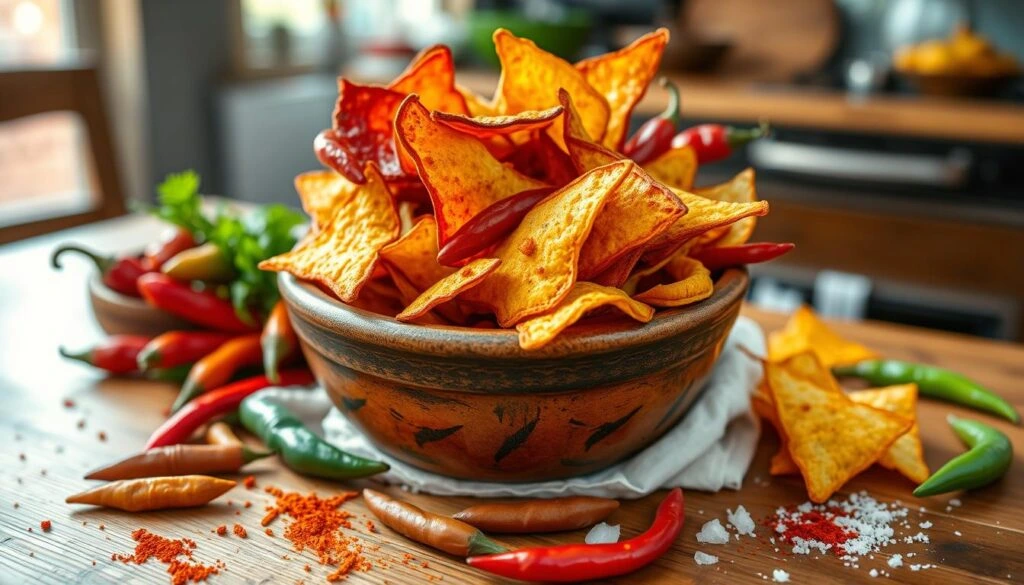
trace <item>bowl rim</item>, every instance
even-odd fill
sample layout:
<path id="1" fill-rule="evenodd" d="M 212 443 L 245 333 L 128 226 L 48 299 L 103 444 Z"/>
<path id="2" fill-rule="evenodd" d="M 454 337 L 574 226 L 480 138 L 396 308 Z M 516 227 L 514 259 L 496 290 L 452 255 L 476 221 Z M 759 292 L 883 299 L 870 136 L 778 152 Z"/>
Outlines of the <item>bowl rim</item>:
<path id="1" fill-rule="evenodd" d="M 290 311 L 324 329 L 358 343 L 386 346 L 390 349 L 440 357 L 461 357 L 535 360 L 533 359 L 571 358 L 643 347 L 701 328 L 706 324 L 720 319 L 743 300 L 750 280 L 747 268 L 727 268 L 716 281 L 712 296 L 693 305 L 658 311 L 650 322 L 643 324 L 624 320 L 612 326 L 569 328 L 541 349 L 523 350 L 518 343 L 518 333 L 513 329 L 480 329 L 447 325 L 424 325 L 404 323 L 390 317 L 347 305 L 331 297 L 315 285 L 284 272 L 279 273 L 278 280 L 281 296 Z"/>
<path id="2" fill-rule="evenodd" d="M 100 271 L 93 269 L 90 273 L 88 280 L 88 287 L 90 292 L 109 303 L 125 306 L 135 309 L 143 309 L 161 311 L 161 310 L 149 304 L 143 299 L 123 294 L 111 288 L 104 283 Z"/>

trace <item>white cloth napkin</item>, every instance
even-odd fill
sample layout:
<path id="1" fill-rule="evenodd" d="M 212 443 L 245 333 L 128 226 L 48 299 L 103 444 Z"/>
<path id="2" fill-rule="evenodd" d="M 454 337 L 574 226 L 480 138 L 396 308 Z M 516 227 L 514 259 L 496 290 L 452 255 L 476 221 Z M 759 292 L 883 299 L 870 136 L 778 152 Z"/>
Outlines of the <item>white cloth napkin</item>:
<path id="1" fill-rule="evenodd" d="M 308 425 L 337 447 L 354 454 L 386 461 L 391 467 L 390 472 L 376 477 L 386 482 L 405 486 L 410 490 L 442 495 L 470 495 L 478 497 L 549 497 L 573 495 L 589 495 L 616 498 L 639 498 L 659 489 L 678 486 L 689 489 L 717 491 L 723 488 L 739 489 L 754 454 L 760 430 L 758 419 L 750 410 L 749 395 L 757 386 L 762 374 L 761 364 L 739 349 L 745 347 L 757 356 L 766 353 L 763 332 L 755 322 L 742 316 L 736 321 L 704 391 L 680 422 L 654 443 L 628 460 L 590 475 L 570 479 L 528 483 L 502 483 L 460 480 L 421 470 L 383 454 L 332 405 L 325 392 L 300 389 L 271 388 L 260 392 L 264 396 L 272 396 L 293 411 Z"/>

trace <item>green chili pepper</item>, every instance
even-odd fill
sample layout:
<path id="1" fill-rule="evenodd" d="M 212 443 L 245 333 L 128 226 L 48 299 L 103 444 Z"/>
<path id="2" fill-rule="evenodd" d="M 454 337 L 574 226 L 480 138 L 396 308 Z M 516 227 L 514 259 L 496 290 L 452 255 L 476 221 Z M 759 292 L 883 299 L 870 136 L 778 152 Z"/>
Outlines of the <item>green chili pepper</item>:
<path id="1" fill-rule="evenodd" d="M 172 382 L 180 385 L 186 379 L 193 364 L 189 363 L 167 368 L 149 368 L 144 374 L 145 378 L 156 381 Z"/>
<path id="2" fill-rule="evenodd" d="M 184 281 L 199 280 L 215 282 L 229 282 L 236 274 L 230 258 L 215 243 L 209 242 L 199 246 L 181 251 L 172 257 L 161 267 L 161 271 L 175 279 Z"/>
<path id="3" fill-rule="evenodd" d="M 1013 447 L 1008 437 L 997 429 L 977 421 L 961 419 L 951 415 L 946 419 L 960 439 L 969 447 L 968 451 L 950 460 L 914 490 L 913 494 L 918 497 L 925 497 L 957 490 L 972 489 L 982 487 L 994 482 L 1007 473 L 1013 458 Z"/>
<path id="4" fill-rule="evenodd" d="M 287 466 L 297 472 L 308 475 L 331 479 L 349 479 L 369 476 L 387 471 L 390 467 L 385 463 L 356 456 L 338 449 L 324 441 L 300 422 L 292 412 L 269 397 L 251 396 L 242 402 L 239 412 L 243 426 L 260 438 L 270 450 L 276 452 Z"/>
<path id="5" fill-rule="evenodd" d="M 836 375 L 859 377 L 879 386 L 912 383 L 916 383 L 921 395 L 950 402 L 1003 417 L 1016 424 L 1020 421 L 1020 416 L 1014 407 L 993 392 L 960 374 L 937 367 L 894 360 L 866 360 L 850 366 L 834 367 L 833 371 Z"/>

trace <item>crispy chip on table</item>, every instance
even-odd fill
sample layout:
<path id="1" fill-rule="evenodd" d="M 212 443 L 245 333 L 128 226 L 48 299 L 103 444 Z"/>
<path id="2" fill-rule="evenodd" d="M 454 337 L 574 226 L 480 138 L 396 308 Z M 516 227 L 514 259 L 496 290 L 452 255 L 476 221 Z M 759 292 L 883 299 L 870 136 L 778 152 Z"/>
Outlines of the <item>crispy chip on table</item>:
<path id="1" fill-rule="evenodd" d="M 285 271 L 303 279 L 319 283 L 330 290 L 341 300 L 348 303 L 355 301 L 362 287 L 372 276 L 377 263 L 379 250 L 399 236 L 400 224 L 390 193 L 379 171 L 372 162 L 364 170 L 366 181 L 346 205 L 339 206 L 330 221 L 311 239 L 301 246 L 283 254 L 265 260 L 258 265 L 262 270 Z"/>
<path id="2" fill-rule="evenodd" d="M 530 318 L 515 325 L 519 335 L 519 346 L 527 350 L 538 349 L 551 341 L 561 332 L 576 322 L 589 312 L 604 307 L 614 307 L 631 318 L 641 322 L 649 322 L 655 312 L 653 308 L 631 298 L 618 288 L 602 286 L 588 282 L 576 282 L 569 293 L 561 303 L 549 312 Z"/>
<path id="3" fill-rule="evenodd" d="M 876 352 L 858 343 L 844 339 L 835 333 L 806 306 L 802 306 L 790 317 L 784 329 L 770 333 L 768 340 L 769 359 L 775 361 L 783 360 L 805 351 L 813 351 L 820 362 L 829 368 L 836 366 L 852 364 L 860 361 L 880 357 Z"/>
<path id="4" fill-rule="evenodd" d="M 916 418 L 916 407 L 918 391 L 916 384 L 903 384 L 853 392 L 848 395 L 853 401 L 889 411 L 914 421 L 909 431 L 898 438 L 879 461 L 880 465 L 889 469 L 894 469 L 912 481 L 919 484 L 925 481 L 930 476 L 930 471 L 924 459 L 919 427 Z"/>

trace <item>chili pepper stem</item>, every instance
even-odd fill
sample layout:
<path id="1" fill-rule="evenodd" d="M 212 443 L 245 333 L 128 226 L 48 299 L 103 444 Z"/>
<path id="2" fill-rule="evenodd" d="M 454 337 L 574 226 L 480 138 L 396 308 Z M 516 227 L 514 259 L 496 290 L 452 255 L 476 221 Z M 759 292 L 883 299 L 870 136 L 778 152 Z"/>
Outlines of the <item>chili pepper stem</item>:
<path id="1" fill-rule="evenodd" d="M 750 128 L 740 128 L 728 127 L 726 133 L 726 140 L 730 148 L 734 150 L 741 146 L 758 139 L 768 136 L 771 132 L 771 128 L 769 123 L 765 121 L 761 121 L 758 127 Z"/>
<path id="2" fill-rule="evenodd" d="M 80 352 L 71 352 L 62 346 L 58 350 L 62 357 L 79 361 L 91 365 L 93 365 L 92 357 L 93 353 L 91 350 Z"/>
<path id="3" fill-rule="evenodd" d="M 242 454 L 244 462 L 247 463 L 268 457 L 275 454 L 271 451 L 256 450 L 246 446 L 243 446 L 242 450 Z"/>
<path id="4" fill-rule="evenodd" d="M 100 254 L 80 246 L 71 244 L 67 244 L 59 247 L 54 251 L 51 257 L 51 266 L 58 270 L 62 269 L 60 257 L 67 252 L 75 252 L 86 256 L 95 264 L 98 270 L 102 273 L 106 272 L 114 262 L 113 258 L 101 256 Z"/>
<path id="5" fill-rule="evenodd" d="M 669 101 L 666 108 L 660 117 L 669 121 L 674 128 L 679 127 L 681 120 L 681 101 L 680 92 L 677 86 L 666 77 L 661 77 L 658 84 L 669 92 Z"/>
<path id="6" fill-rule="evenodd" d="M 507 552 L 507 549 L 481 532 L 473 535 L 469 541 L 469 555 L 472 556 L 488 554 L 497 554 Z"/>

